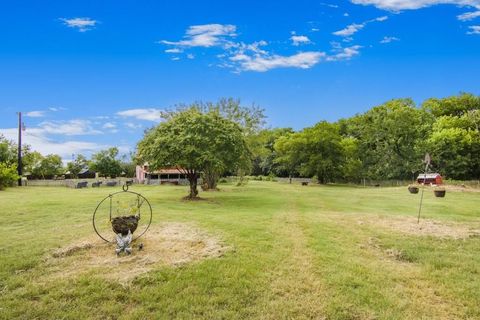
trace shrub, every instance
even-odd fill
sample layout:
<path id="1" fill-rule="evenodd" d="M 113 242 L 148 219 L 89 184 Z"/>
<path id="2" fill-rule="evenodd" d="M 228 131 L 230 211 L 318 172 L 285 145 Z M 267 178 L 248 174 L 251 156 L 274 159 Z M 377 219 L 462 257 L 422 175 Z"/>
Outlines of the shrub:
<path id="1" fill-rule="evenodd" d="M 272 173 L 270 173 L 266 178 L 265 180 L 268 181 L 276 182 L 277 181 L 276 176 Z"/>
<path id="2" fill-rule="evenodd" d="M 19 176 L 17 174 L 15 165 L 9 166 L 8 165 L 4 163 L 0 163 L 0 190 L 2 190 L 7 187 L 14 185 L 14 183 L 18 180 Z"/>

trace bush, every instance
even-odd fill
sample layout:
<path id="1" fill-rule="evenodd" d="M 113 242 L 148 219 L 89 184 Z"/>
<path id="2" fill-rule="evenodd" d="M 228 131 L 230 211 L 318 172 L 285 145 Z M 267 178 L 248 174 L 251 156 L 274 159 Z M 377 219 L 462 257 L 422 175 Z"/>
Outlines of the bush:
<path id="1" fill-rule="evenodd" d="M 228 183 L 228 180 L 226 178 L 221 178 L 219 181 L 219 183 L 225 184 L 223 183 Z"/>
<path id="2" fill-rule="evenodd" d="M 268 181 L 276 182 L 277 181 L 276 176 L 272 173 L 270 173 L 266 178 L 265 180 Z"/>
<path id="3" fill-rule="evenodd" d="M 19 176 L 17 174 L 15 165 L 9 166 L 8 165 L 4 163 L 0 163 L 0 190 L 2 190 L 7 187 L 14 185 L 14 183 L 18 180 Z"/>

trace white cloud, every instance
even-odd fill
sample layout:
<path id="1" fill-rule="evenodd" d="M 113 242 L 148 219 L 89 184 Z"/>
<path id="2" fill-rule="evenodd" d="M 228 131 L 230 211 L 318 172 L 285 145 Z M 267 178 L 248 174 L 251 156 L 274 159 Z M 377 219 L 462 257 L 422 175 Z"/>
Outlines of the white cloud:
<path id="1" fill-rule="evenodd" d="M 142 128 L 142 125 L 133 123 L 134 122 L 126 122 L 125 125 L 127 128 L 133 129 L 137 129 Z"/>
<path id="2" fill-rule="evenodd" d="M 334 4 L 326 3 L 320 3 L 320 5 L 326 6 L 332 8 L 339 8 L 339 6 Z"/>
<path id="3" fill-rule="evenodd" d="M 396 37 L 390 36 L 384 36 L 384 37 L 380 42 L 380 43 L 385 44 L 390 43 L 394 41 L 399 41 L 400 39 Z"/>
<path id="4" fill-rule="evenodd" d="M 128 118 L 128 117 L 137 119 L 157 122 L 161 121 L 161 111 L 160 109 L 150 108 L 142 109 L 144 108 L 141 108 L 137 109 L 131 109 L 118 112 L 116 114 L 122 117 L 124 117 Z"/>
<path id="5" fill-rule="evenodd" d="M 415 10 L 437 5 L 442 4 L 446 5 L 446 4 L 459 6 L 464 7 L 468 7 L 477 9 L 476 11 L 463 13 L 457 16 L 457 19 L 461 21 L 468 21 L 480 17 L 480 0 L 351 0 L 351 2 L 355 4 L 366 5 L 372 5 L 380 9 L 396 12 L 399 12 L 403 10 Z"/>
<path id="6" fill-rule="evenodd" d="M 184 47 L 211 47 L 220 45 L 226 37 L 235 37 L 236 26 L 232 25 L 212 24 L 208 24 L 204 25 L 200 25 L 190 26 L 185 35 L 184 40 L 176 41 L 171 41 L 163 40 L 159 42 L 163 44 Z"/>
<path id="7" fill-rule="evenodd" d="M 343 16 L 348 17 L 350 16 L 349 13 L 345 12 L 343 15 Z"/>
<path id="8" fill-rule="evenodd" d="M 46 132 L 39 128 L 28 128 L 23 135 L 23 143 L 31 146 L 33 150 L 37 151 L 44 155 L 51 154 L 59 154 L 63 159 L 70 158 L 72 154 L 89 153 L 108 147 L 106 146 L 91 142 L 79 141 L 68 141 L 60 142 L 54 141 L 46 136 Z M 3 134 L 8 140 L 16 140 L 18 132 L 16 128 L 9 128 L 5 129 L 0 129 L 0 134 Z"/>
<path id="9" fill-rule="evenodd" d="M 469 29 L 471 29 L 471 31 L 469 31 L 466 33 L 472 35 L 476 34 L 480 34 L 480 25 L 475 25 L 477 26 L 469 26 Z"/>
<path id="10" fill-rule="evenodd" d="M 344 36 L 344 37 L 353 35 L 354 34 L 365 27 L 365 23 L 359 24 L 354 24 L 356 23 L 349 25 L 345 28 L 341 30 L 335 32 L 332 34 L 339 36 Z"/>
<path id="11" fill-rule="evenodd" d="M 45 115 L 45 111 L 29 111 L 31 112 L 26 112 L 25 115 L 26 117 L 30 117 L 34 118 L 39 117 L 44 117 Z"/>
<path id="12" fill-rule="evenodd" d="M 84 32 L 93 29 L 98 23 L 98 21 L 92 19 L 87 17 L 81 17 L 76 18 L 72 18 L 70 19 L 64 18 L 60 18 L 61 21 L 67 26 L 72 28 L 76 28 L 79 32 Z"/>
<path id="13" fill-rule="evenodd" d="M 116 124 L 112 122 L 106 122 L 102 127 L 102 128 L 107 129 L 112 129 L 116 128 Z"/>
<path id="14" fill-rule="evenodd" d="M 480 10 L 477 11 L 472 12 L 468 12 L 457 16 L 458 20 L 465 21 L 469 21 L 474 19 L 478 17 L 480 17 Z"/>
<path id="15" fill-rule="evenodd" d="M 464 6 L 468 6 L 480 8 L 480 0 L 351 0 L 351 2 L 355 4 L 368 5 L 372 5 L 378 8 L 391 11 L 412 10 L 423 8 L 440 4 L 450 4 Z"/>
<path id="16" fill-rule="evenodd" d="M 180 57 L 172 57 L 171 59 L 172 61 L 176 61 L 180 60 Z"/>
<path id="17" fill-rule="evenodd" d="M 232 69 L 236 72 L 249 71 L 264 72 L 279 68 L 288 68 L 309 69 L 322 61 L 330 61 L 347 60 L 359 53 L 360 46 L 351 46 L 344 49 L 340 46 L 333 55 L 328 55 L 324 52 L 316 51 L 299 52 L 291 55 L 282 55 L 267 49 L 268 43 L 264 40 L 248 43 L 232 41 L 231 37 L 235 37 L 236 26 L 232 25 L 209 24 L 209 25 L 192 26 L 188 29 L 183 40 L 174 42 L 164 40 L 159 43 L 176 46 L 166 52 L 170 53 L 178 53 L 177 49 L 183 51 L 190 47 L 219 47 L 223 49 L 222 53 L 216 55 L 221 61 L 217 63 L 208 65 Z M 152 109 L 133 109 L 120 112 L 116 115 L 146 120 L 161 121 L 160 110 Z M 367 21 L 360 25 L 352 24 L 344 31 L 339 31 L 334 34 L 342 35 L 346 42 L 354 41 L 350 36 L 370 22 L 379 21 L 384 21 L 389 18 L 385 16 Z M 292 30 L 290 39 L 295 46 L 312 43 L 306 35 L 298 35 Z M 186 58 L 191 59 L 195 57 L 192 53 L 186 53 Z M 180 56 L 173 56 L 171 60 L 180 60 Z M 311 31 L 320 31 L 312 27 Z M 151 112 L 158 112 L 152 116 Z"/>
<path id="18" fill-rule="evenodd" d="M 290 56 L 282 56 L 278 55 L 266 56 L 257 55 L 253 56 L 249 56 L 244 54 L 238 54 L 230 58 L 231 61 L 239 63 L 239 68 L 244 71 L 254 71 L 263 72 L 277 68 L 285 68 L 290 67 L 304 69 L 308 69 L 320 62 L 321 58 L 325 57 L 325 53 L 321 52 L 303 52 Z"/>
<path id="19" fill-rule="evenodd" d="M 312 28 L 311 31 L 313 32 L 317 32 L 321 30 L 317 28 L 316 28 Z"/>
<path id="20" fill-rule="evenodd" d="M 41 122 L 38 126 L 42 133 L 51 134 L 65 135 L 69 136 L 80 135 L 91 135 L 102 134 L 102 132 L 98 130 L 93 128 L 91 122 L 87 120 L 75 119 L 74 120 L 62 121 L 47 121 Z"/>
<path id="21" fill-rule="evenodd" d="M 339 48 L 337 49 L 339 52 L 333 55 L 328 56 L 326 60 L 329 61 L 334 61 L 349 60 L 355 56 L 359 55 L 360 53 L 359 49 L 363 48 L 362 47 L 362 46 L 357 45 L 345 48 Z"/>
<path id="22" fill-rule="evenodd" d="M 292 41 L 292 45 L 297 46 L 301 45 L 302 44 L 306 44 L 311 43 L 310 39 L 306 36 L 300 35 L 294 35 L 290 38 Z"/>
<path id="23" fill-rule="evenodd" d="M 364 28 L 366 25 L 372 22 L 382 22 L 388 20 L 388 16 L 382 16 L 377 18 L 369 20 L 359 24 L 354 23 L 349 25 L 343 29 L 332 33 L 335 35 L 345 37 L 349 37 L 353 35 Z"/>
<path id="24" fill-rule="evenodd" d="M 382 22 L 388 20 L 388 16 L 383 16 L 379 17 L 375 19 L 369 21 L 367 22 L 379 21 L 377 22 Z"/>
<path id="25" fill-rule="evenodd" d="M 181 53 L 184 51 L 178 48 L 172 48 L 174 49 L 169 49 L 165 50 L 165 53 Z"/>

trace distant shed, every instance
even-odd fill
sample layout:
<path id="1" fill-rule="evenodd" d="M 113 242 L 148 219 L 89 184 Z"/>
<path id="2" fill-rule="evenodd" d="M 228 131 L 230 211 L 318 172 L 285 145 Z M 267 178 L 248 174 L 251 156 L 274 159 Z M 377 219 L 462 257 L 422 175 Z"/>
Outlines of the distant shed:
<path id="1" fill-rule="evenodd" d="M 424 174 L 419 174 L 417 178 L 417 183 L 422 184 L 431 184 L 440 185 L 443 183 L 443 179 L 441 175 L 438 173 L 427 173 L 426 175 Z"/>
<path id="2" fill-rule="evenodd" d="M 92 170 L 87 167 L 85 167 L 79 172 L 78 177 L 79 179 L 83 179 L 94 178 L 96 177 L 96 172 Z"/>

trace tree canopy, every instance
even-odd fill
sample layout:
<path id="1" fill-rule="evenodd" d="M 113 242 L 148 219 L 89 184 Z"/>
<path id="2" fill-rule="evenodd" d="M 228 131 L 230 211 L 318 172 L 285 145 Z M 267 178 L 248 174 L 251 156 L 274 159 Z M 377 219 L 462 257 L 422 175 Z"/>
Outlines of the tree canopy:
<path id="1" fill-rule="evenodd" d="M 203 111 L 193 105 L 193 107 L 169 113 L 168 117 L 156 127 L 146 132 L 144 137 L 137 145 L 137 162 L 148 163 L 149 169 L 156 169 L 166 167 L 174 167 L 185 173 L 190 183 L 190 191 L 189 198 L 196 198 L 198 193 L 197 184 L 200 173 L 207 171 L 223 172 L 227 170 L 233 170 L 241 164 L 241 160 L 249 153 L 242 130 L 238 124 L 221 116 L 219 112 L 214 110 Z"/>
<path id="2" fill-rule="evenodd" d="M 108 149 L 100 151 L 92 155 L 91 165 L 91 169 L 98 172 L 101 176 L 114 178 L 121 175 L 122 171 L 121 161 L 117 158 L 119 154 L 119 148 L 113 147 Z"/>

